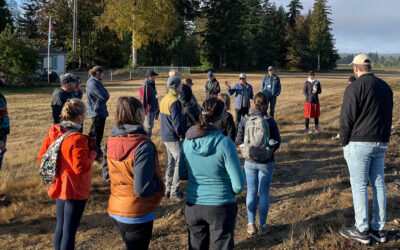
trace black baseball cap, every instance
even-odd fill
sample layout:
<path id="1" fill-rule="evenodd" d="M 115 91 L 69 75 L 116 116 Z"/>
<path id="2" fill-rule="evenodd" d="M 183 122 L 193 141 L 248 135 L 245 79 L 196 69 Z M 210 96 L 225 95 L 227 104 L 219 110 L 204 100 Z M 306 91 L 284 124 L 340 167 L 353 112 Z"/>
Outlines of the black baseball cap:
<path id="1" fill-rule="evenodd" d="M 158 76 L 158 74 L 152 70 L 150 70 L 146 72 L 146 77 L 153 76 Z"/>
<path id="2" fill-rule="evenodd" d="M 66 74 L 62 76 L 61 75 L 60 81 L 62 86 L 63 85 L 70 82 L 75 83 L 79 82 L 80 81 L 76 78 L 72 76 L 74 75 L 67 73 L 69 74 Z"/>

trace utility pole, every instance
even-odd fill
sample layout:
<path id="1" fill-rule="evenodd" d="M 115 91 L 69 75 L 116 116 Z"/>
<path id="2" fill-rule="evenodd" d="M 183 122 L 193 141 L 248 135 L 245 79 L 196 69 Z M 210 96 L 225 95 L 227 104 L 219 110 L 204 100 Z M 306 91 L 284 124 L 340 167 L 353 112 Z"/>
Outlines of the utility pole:
<path id="1" fill-rule="evenodd" d="M 73 0 L 73 43 L 72 48 L 73 56 L 73 60 L 75 63 L 76 55 L 76 44 L 77 26 L 77 5 L 78 0 Z"/>

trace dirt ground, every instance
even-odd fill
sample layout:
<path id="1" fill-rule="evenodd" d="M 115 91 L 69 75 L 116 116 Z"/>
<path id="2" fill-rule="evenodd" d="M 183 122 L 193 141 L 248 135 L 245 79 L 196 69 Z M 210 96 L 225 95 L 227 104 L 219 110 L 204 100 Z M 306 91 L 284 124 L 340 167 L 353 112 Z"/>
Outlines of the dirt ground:
<path id="1" fill-rule="evenodd" d="M 267 222 L 273 230 L 268 236 L 256 236 L 250 237 L 246 235 L 247 217 L 245 203 L 246 191 L 237 197 L 238 211 L 235 233 L 235 248 L 240 249 L 362 249 L 370 248 L 399 249 L 400 243 L 400 156 L 400 107 L 398 103 L 400 95 L 400 72 L 377 72 L 377 75 L 387 81 L 393 89 L 395 103 L 394 107 L 392 136 L 386 159 L 387 217 L 388 242 L 384 244 L 371 243 L 368 247 L 345 239 L 339 235 L 338 230 L 343 225 L 351 226 L 354 222 L 351 191 L 347 168 L 339 142 L 331 139 L 338 133 L 340 107 L 350 71 L 338 71 L 331 73 L 321 73 L 316 75 L 322 86 L 321 102 L 320 133 L 308 135 L 304 133 L 303 103 L 302 89 L 307 74 L 301 73 L 280 72 L 282 92 L 278 99 L 275 117 L 279 127 L 283 141 L 280 149 L 276 153 L 276 165 L 271 188 L 271 202 Z M 27 93 L 12 93 L 6 94 L 11 122 L 11 133 L 9 137 L 3 168 L 0 172 L 0 193 L 4 193 L 12 203 L 9 207 L 0 208 L 0 249 L 51 249 L 53 233 L 55 226 L 55 201 L 47 196 L 46 191 L 47 187 L 41 182 L 38 171 L 37 152 L 52 122 L 50 105 L 52 88 L 43 88 Z M 125 249 L 116 227 L 112 223 L 107 213 L 109 186 L 101 179 L 101 167 L 96 162 L 92 168 L 93 177 L 90 196 L 77 234 L 76 249 Z M 164 200 L 156 212 L 151 249 L 187 249 L 187 232 L 182 210 L 185 202 L 177 203 Z M 139 96 L 138 92 L 142 79 L 132 81 L 104 83 L 111 95 L 108 105 L 110 116 L 107 120 L 104 141 L 106 140 L 114 121 L 115 107 L 117 98 L 124 95 Z M 194 92 L 200 102 L 204 100 L 204 92 L 205 74 L 191 74 L 194 84 Z M 159 151 L 161 165 L 164 167 L 165 155 L 160 136 L 160 122 L 156 121 L 153 137 Z M 239 73 L 215 74 L 221 84 L 226 80 L 237 83 Z M 248 82 L 258 91 L 263 74 L 248 74 Z M 165 95 L 166 77 L 160 77 L 157 81 L 157 89 L 161 97 Z M 86 119 L 84 130 L 88 132 L 91 121 Z M 227 92 L 223 85 L 222 92 Z"/>

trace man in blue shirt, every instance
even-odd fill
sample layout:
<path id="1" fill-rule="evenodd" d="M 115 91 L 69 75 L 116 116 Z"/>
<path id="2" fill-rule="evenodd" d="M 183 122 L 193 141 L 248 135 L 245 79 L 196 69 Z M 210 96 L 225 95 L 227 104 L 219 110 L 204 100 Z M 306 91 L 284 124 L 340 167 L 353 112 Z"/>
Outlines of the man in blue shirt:
<path id="1" fill-rule="evenodd" d="M 280 79 L 275 73 L 275 69 L 273 66 L 269 66 L 268 70 L 268 74 L 264 76 L 261 83 L 261 87 L 260 91 L 267 95 L 270 108 L 270 112 L 269 113 L 271 117 L 274 117 L 275 107 L 277 99 L 277 98 L 280 94 L 281 90 L 281 84 Z M 268 108 L 267 106 L 267 110 L 268 112 Z"/>

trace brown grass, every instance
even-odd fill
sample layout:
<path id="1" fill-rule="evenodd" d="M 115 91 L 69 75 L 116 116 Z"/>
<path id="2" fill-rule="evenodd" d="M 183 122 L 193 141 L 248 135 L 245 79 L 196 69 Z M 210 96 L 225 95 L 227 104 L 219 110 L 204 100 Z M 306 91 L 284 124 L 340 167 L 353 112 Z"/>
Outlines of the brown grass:
<path id="1" fill-rule="evenodd" d="M 276 111 L 276 119 L 280 129 L 283 142 L 276 155 L 276 164 L 271 191 L 271 202 L 268 221 L 272 229 L 271 234 L 265 237 L 250 237 L 246 235 L 247 217 L 245 205 L 245 191 L 238 196 L 238 210 L 235 235 L 236 249 L 362 249 L 366 247 L 340 237 L 337 230 L 343 225 L 351 225 L 353 221 L 353 214 L 351 190 L 346 166 L 339 143 L 330 139 L 338 132 L 338 120 L 342 95 L 347 82 L 348 74 L 340 73 L 321 74 L 317 75 L 322 84 L 320 125 L 323 131 L 316 135 L 307 135 L 303 133 L 304 128 L 302 87 L 305 79 L 305 74 L 295 73 L 281 73 L 282 93 L 278 100 Z M 6 197 L 13 204 L 6 208 L 0 208 L 0 249 L 52 249 L 52 238 L 55 225 L 55 201 L 47 196 L 46 187 L 42 183 L 38 174 L 37 152 L 52 122 L 49 104 L 52 88 L 25 94 L 11 94 L 7 95 L 12 126 L 3 167 L 0 173 L 0 193 L 6 193 Z M 124 245 L 116 229 L 107 215 L 107 204 L 109 193 L 109 186 L 102 180 L 100 165 L 96 163 L 92 168 L 93 176 L 91 194 L 77 235 L 76 244 L 77 249 L 123 249 Z M 388 203 L 388 218 L 389 242 L 381 245 L 371 245 L 366 248 L 394 248 L 399 246 L 399 227 L 392 221 L 400 219 L 400 196 L 395 180 L 399 180 L 399 173 L 400 107 L 395 104 L 392 141 L 387 154 L 386 164 Z M 187 233 L 183 213 L 183 203 L 179 204 L 164 200 L 156 212 L 151 249 L 178 249 L 187 248 Z M 106 140 L 114 121 L 115 104 L 118 97 L 124 95 L 132 95 L 138 97 L 138 92 L 142 79 L 136 81 L 105 83 L 112 96 L 108 104 L 110 116 L 107 120 L 105 134 Z M 389 82 L 394 90 L 396 104 L 400 94 L 400 82 L 398 75 L 382 72 L 381 77 Z M 203 75 L 196 74 L 191 76 L 195 82 L 194 91 L 200 102 L 204 100 L 203 88 L 205 80 Z M 156 121 L 153 137 L 159 151 L 161 165 L 165 163 L 165 155 L 160 136 L 159 121 Z M 255 90 L 259 90 L 262 74 L 248 74 L 248 80 L 253 86 Z M 216 74 L 222 84 L 225 80 L 236 82 L 238 74 Z M 166 78 L 161 78 L 156 82 L 160 97 L 164 96 Z M 91 121 L 86 120 L 84 131 L 88 131 Z"/>

